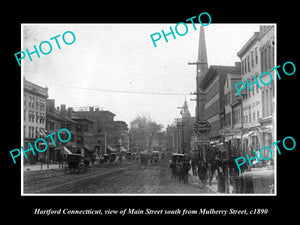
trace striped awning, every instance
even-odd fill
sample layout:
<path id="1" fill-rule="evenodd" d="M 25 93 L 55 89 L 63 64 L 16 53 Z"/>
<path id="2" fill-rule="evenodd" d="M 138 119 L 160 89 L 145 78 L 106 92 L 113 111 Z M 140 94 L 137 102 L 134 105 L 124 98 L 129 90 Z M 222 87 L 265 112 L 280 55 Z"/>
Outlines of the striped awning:
<path id="1" fill-rule="evenodd" d="M 116 152 L 116 150 L 110 146 L 107 146 L 107 149 L 112 152 Z"/>
<path id="2" fill-rule="evenodd" d="M 127 152 L 127 150 L 123 147 L 121 147 L 121 152 Z"/>

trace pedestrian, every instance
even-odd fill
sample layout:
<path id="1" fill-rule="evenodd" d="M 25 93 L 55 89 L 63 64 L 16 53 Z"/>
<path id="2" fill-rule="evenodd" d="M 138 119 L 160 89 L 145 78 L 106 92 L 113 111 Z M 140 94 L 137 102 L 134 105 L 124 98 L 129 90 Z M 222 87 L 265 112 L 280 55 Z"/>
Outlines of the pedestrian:
<path id="1" fill-rule="evenodd" d="M 171 161 L 170 163 L 170 167 L 169 165 L 172 175 L 172 180 L 175 179 L 176 179 L 176 166 L 175 162 Z"/>
<path id="2" fill-rule="evenodd" d="M 197 171 L 195 158 L 192 158 L 191 160 L 192 174 L 195 175 L 196 175 Z"/>
<path id="3" fill-rule="evenodd" d="M 183 168 L 182 172 L 183 180 L 184 183 L 188 183 L 188 173 L 191 168 L 191 166 L 188 160 L 185 160 L 183 163 Z"/>
<path id="4" fill-rule="evenodd" d="M 204 160 L 200 159 L 202 160 L 199 160 L 198 165 L 198 176 L 200 181 L 204 183 L 206 182 L 206 174 L 207 170 Z"/>

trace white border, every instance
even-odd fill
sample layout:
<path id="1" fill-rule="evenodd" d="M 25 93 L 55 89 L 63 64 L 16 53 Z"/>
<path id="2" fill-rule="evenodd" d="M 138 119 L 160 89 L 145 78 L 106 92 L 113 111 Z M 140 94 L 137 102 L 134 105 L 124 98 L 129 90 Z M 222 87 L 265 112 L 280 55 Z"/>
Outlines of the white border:
<path id="1" fill-rule="evenodd" d="M 275 154 L 275 158 L 274 162 L 275 162 L 274 168 L 275 172 L 274 189 L 274 193 L 267 194 L 257 193 L 247 193 L 233 194 L 221 193 L 209 194 L 205 193 L 197 194 L 168 194 L 170 193 L 163 194 L 159 193 L 155 194 L 129 194 L 121 193 L 123 194 L 118 193 L 104 194 L 97 193 L 93 194 L 70 194 L 66 193 L 62 194 L 59 193 L 55 194 L 42 194 L 24 193 L 24 181 L 23 174 L 24 176 L 23 168 L 24 160 L 21 153 L 21 196 L 277 196 L 277 154 Z M 56 25 L 54 26 L 76 25 L 80 26 L 84 25 L 88 26 L 103 25 L 121 25 L 116 23 L 84 23 L 80 24 L 74 23 L 66 23 L 62 24 L 50 23 L 37 23 L 39 24 L 31 23 L 21 23 L 21 50 L 23 50 L 23 25 Z M 275 60 L 275 65 L 277 65 L 277 23 L 210 23 L 213 24 L 224 25 L 231 24 L 229 25 L 240 24 L 238 25 L 245 24 L 270 25 L 274 26 L 275 38 L 275 52 L 274 56 Z M 24 140 L 23 133 L 24 135 L 23 126 L 23 92 L 24 88 L 23 77 L 23 73 L 22 60 L 21 63 L 21 141 L 22 147 L 24 144 Z M 274 132 L 274 136 L 275 136 L 274 140 L 277 140 L 277 77 L 274 84 L 275 89 L 274 116 L 273 120 L 274 122 L 273 126 L 275 127 Z M 144 24 L 142 23 L 129 23 L 132 24 Z"/>

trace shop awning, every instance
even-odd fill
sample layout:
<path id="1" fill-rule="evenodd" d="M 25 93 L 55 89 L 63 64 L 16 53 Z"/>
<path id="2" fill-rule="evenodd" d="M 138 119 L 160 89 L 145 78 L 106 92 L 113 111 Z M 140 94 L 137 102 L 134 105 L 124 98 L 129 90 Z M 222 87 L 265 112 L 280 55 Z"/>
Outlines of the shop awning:
<path id="1" fill-rule="evenodd" d="M 232 136 L 225 136 L 225 142 L 227 142 L 232 139 Z"/>
<path id="2" fill-rule="evenodd" d="M 243 138 L 248 138 L 246 137 L 251 136 L 256 132 L 253 131 L 251 131 L 243 135 Z"/>
<path id="3" fill-rule="evenodd" d="M 116 149 L 112 148 L 111 146 L 107 146 L 107 149 L 112 152 L 116 152 Z"/>
<path id="4" fill-rule="evenodd" d="M 72 152 L 64 146 L 63 145 L 63 150 L 66 151 L 67 154 L 72 154 Z"/>
<path id="5" fill-rule="evenodd" d="M 44 137 L 45 136 L 47 135 L 47 130 L 43 128 L 40 128 L 40 130 Z"/>
<path id="6" fill-rule="evenodd" d="M 209 144 L 214 145 L 219 144 L 219 140 L 213 140 L 215 141 L 210 141 Z"/>
<path id="7" fill-rule="evenodd" d="M 86 145 L 83 146 L 86 150 L 91 151 L 91 149 Z"/>
<path id="8" fill-rule="evenodd" d="M 127 150 L 123 147 L 121 147 L 121 152 L 127 152 Z"/>

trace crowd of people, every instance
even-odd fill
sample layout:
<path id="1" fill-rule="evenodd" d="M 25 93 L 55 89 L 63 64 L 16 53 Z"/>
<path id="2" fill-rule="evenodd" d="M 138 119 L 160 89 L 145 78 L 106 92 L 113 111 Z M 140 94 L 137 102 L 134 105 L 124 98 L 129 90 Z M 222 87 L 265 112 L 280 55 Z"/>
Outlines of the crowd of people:
<path id="1" fill-rule="evenodd" d="M 172 174 L 172 179 L 176 179 L 180 181 L 183 181 L 184 183 L 188 183 L 188 173 L 191 168 L 191 165 L 188 159 L 184 157 L 180 160 L 176 160 L 172 159 L 170 163 L 170 167 Z"/>
<path id="2" fill-rule="evenodd" d="M 228 177 L 232 178 L 233 177 L 238 176 L 238 171 L 235 165 L 233 160 L 229 159 L 225 160 L 221 160 L 217 155 L 211 160 L 205 160 L 201 158 L 192 158 L 187 155 L 180 154 L 176 154 L 171 157 L 170 162 L 170 168 L 172 175 L 172 179 L 176 179 L 185 183 L 188 183 L 188 174 L 191 168 L 192 175 L 198 176 L 199 180 L 203 183 L 207 183 L 208 182 L 210 186 L 214 176 L 217 179 L 220 193 L 225 191 L 225 182 Z M 231 180 L 228 181 L 231 182 Z"/>

